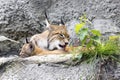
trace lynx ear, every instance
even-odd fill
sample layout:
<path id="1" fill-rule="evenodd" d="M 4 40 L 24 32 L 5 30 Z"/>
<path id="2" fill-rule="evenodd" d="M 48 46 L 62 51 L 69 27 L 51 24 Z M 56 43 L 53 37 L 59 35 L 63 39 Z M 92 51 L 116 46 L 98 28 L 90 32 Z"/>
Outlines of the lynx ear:
<path id="1" fill-rule="evenodd" d="M 28 39 L 27 38 L 26 36 L 26 42 L 24 43 L 29 43 Z"/>
<path id="2" fill-rule="evenodd" d="M 49 25 L 48 20 L 46 20 L 46 27 L 49 28 L 50 27 L 50 23 Z"/>
<path id="3" fill-rule="evenodd" d="M 46 11 L 45 12 L 46 21 L 45 19 L 46 25 L 47 26 L 45 27 L 50 28 L 50 24 L 48 18 Z"/>

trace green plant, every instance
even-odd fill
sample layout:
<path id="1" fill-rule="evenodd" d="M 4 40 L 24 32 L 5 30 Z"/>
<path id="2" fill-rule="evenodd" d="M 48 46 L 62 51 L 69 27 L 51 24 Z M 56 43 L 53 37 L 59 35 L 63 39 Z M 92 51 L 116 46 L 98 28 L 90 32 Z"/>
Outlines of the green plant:
<path id="1" fill-rule="evenodd" d="M 86 48 L 85 50 L 81 50 L 76 58 L 79 60 L 84 59 L 89 61 L 97 58 L 98 57 L 102 59 L 106 58 L 107 57 L 111 57 L 115 59 L 117 59 L 113 56 L 115 55 L 119 55 L 120 49 L 120 44 L 119 46 L 120 42 L 119 39 L 120 37 L 118 36 L 110 36 L 108 40 L 104 41 L 101 41 L 101 35 L 100 31 L 93 29 L 92 30 L 88 28 L 85 28 L 86 24 L 91 24 L 91 22 L 87 19 L 86 15 L 82 15 L 84 16 L 80 17 L 80 23 L 78 24 L 76 24 L 75 29 L 75 31 L 81 42 L 81 48 L 85 47 Z M 79 50 L 77 50 L 77 49 L 73 51 L 73 53 Z"/>

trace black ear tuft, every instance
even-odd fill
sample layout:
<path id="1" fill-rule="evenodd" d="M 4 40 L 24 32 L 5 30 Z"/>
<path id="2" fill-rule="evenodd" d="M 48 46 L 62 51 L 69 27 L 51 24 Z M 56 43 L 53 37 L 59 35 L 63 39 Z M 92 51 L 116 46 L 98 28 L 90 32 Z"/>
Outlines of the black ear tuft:
<path id="1" fill-rule="evenodd" d="M 63 17 L 61 17 L 61 24 L 64 25 L 65 25 L 64 20 L 63 22 Z"/>
<path id="2" fill-rule="evenodd" d="M 49 23 L 50 23 L 46 12 L 45 10 L 45 17 L 48 22 Z"/>
<path id="3" fill-rule="evenodd" d="M 29 43 L 27 37 L 26 38 L 26 43 Z"/>
<path id="4" fill-rule="evenodd" d="M 46 11 L 45 10 L 45 16 L 47 20 L 48 18 Z"/>
<path id="5" fill-rule="evenodd" d="M 49 22 L 48 17 L 46 11 L 45 12 L 46 21 L 45 19 L 46 25 L 46 26 L 49 30 L 50 28 L 50 20 Z"/>

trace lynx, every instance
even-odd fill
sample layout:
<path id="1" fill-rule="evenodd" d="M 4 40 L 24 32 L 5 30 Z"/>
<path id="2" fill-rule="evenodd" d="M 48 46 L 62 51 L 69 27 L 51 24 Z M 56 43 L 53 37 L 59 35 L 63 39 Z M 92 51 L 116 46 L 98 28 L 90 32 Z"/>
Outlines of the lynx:
<path id="1" fill-rule="evenodd" d="M 47 18 L 47 16 L 45 13 L 46 19 L 46 27 L 49 28 L 40 34 L 36 34 L 31 37 L 30 42 L 29 42 L 26 40 L 27 43 L 24 44 L 20 53 L 20 56 L 24 57 L 38 54 L 42 55 L 45 54 L 53 54 L 66 53 L 66 51 L 65 51 L 67 44 L 68 46 L 69 39 L 69 35 L 65 25 L 63 21 L 62 20 L 61 18 L 61 24 L 59 25 L 54 25 L 50 24 Z"/>

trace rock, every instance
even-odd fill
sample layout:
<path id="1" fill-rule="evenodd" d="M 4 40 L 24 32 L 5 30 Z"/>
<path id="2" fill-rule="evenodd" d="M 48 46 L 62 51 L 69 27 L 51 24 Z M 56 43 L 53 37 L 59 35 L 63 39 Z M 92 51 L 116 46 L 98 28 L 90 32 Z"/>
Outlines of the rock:
<path id="1" fill-rule="evenodd" d="M 0 44 L 1 44 L 0 48 L 0 52 L 1 52 L 0 56 L 4 54 L 4 57 L 6 55 L 10 55 L 12 54 L 7 54 L 8 51 L 12 51 L 10 52 L 15 54 L 17 52 L 14 52 L 19 50 L 19 47 L 17 47 L 17 50 L 13 50 L 15 49 L 13 48 L 17 46 L 21 44 L 19 43 L 21 42 L 13 40 L 4 36 L 1 36 L 0 34 Z M 11 46 L 11 44 L 12 44 L 12 45 Z"/>
<path id="2" fill-rule="evenodd" d="M 45 63 L 37 64 L 35 63 L 31 64 L 26 62 L 22 62 L 19 60 L 15 61 L 14 59 L 13 62 L 10 62 L 10 60 L 15 58 L 16 57 L 7 58 L 9 59 L 9 62 L 7 62 L 4 64 L 0 65 L 0 80 L 22 80 L 20 79 L 27 80 L 32 80 L 30 79 L 39 80 L 62 80 L 60 79 L 69 80 L 80 80 L 78 79 L 85 80 L 115 80 L 119 80 L 120 76 L 119 71 L 120 67 L 119 66 L 120 64 L 115 62 L 110 59 L 106 60 L 102 61 L 104 60 L 95 59 L 93 62 L 87 63 L 88 62 L 83 62 L 80 64 L 74 65 L 70 62 L 66 64 L 65 62 L 59 63 Z M 8 60 L 4 58 L 2 58 L 5 60 Z M 18 58 L 17 56 L 16 59 Z"/>
<path id="3" fill-rule="evenodd" d="M 99 30 L 101 30 L 99 31 L 103 34 L 110 33 L 119 33 L 120 31 L 120 29 L 116 26 L 115 25 L 111 20 L 100 19 L 96 19 L 93 21 L 94 27 L 94 29 Z"/>
<path id="4" fill-rule="evenodd" d="M 8 41 L 2 41 L 4 42 L 0 42 L 0 56 L 4 56 L 17 55 L 18 55 L 20 51 L 19 47 L 20 48 L 21 43 L 16 43 Z M 8 53 L 9 52 L 11 53 Z"/>
<path id="5" fill-rule="evenodd" d="M 76 80 L 83 79 L 81 80 L 91 79 L 93 80 L 95 77 L 93 71 L 94 73 L 94 64 L 93 62 L 91 67 L 91 64 L 87 64 L 86 66 L 86 63 L 81 64 L 81 66 L 69 66 L 62 64 L 57 64 L 57 66 L 54 64 L 50 65 L 52 64 L 48 65 L 50 64 L 42 64 L 38 66 L 38 64 L 26 64 L 18 62 L 13 62 L 15 63 L 11 63 L 7 65 L 5 65 L 7 66 L 3 68 L 5 69 L 1 71 L 3 71 L 2 73 L 4 74 L 0 74 L 1 78 L 0 76 L 0 79 L 5 80 L 14 80 L 12 79 L 17 80 L 32 80 L 30 79 L 34 80 L 32 79 L 37 80 L 62 80 L 62 79 L 66 80 L 70 79 L 68 80 Z"/>

